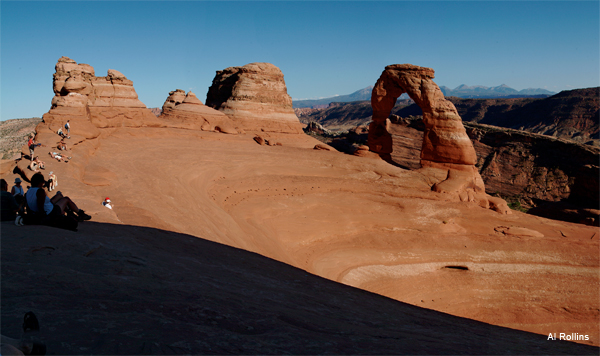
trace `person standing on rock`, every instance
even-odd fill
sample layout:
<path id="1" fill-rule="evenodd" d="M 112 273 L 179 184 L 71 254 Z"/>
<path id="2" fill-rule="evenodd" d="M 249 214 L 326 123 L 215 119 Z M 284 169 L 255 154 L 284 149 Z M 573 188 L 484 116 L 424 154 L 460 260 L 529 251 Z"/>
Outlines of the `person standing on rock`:
<path id="1" fill-rule="evenodd" d="M 32 311 L 25 313 L 23 325 L 23 333 L 20 339 L 14 339 L 0 334 L 0 354 L 5 355 L 46 355 L 46 345 L 38 340 L 40 327 L 38 319 Z"/>
<path id="2" fill-rule="evenodd" d="M 35 147 L 38 147 L 42 145 L 39 143 L 35 143 L 34 135 L 32 134 L 31 134 L 28 142 L 28 146 L 30 154 L 30 160 L 33 161 L 34 157 L 34 151 Z"/>
<path id="3" fill-rule="evenodd" d="M 67 132 L 67 138 L 70 138 L 70 120 L 67 120 L 67 121 L 64 126 Z"/>

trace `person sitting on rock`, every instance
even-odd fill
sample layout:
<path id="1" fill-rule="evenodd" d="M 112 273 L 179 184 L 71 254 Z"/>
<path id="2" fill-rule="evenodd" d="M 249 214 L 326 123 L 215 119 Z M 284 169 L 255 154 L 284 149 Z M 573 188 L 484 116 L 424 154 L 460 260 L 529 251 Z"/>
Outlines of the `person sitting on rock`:
<path id="1" fill-rule="evenodd" d="M 39 170 L 38 164 L 32 160 L 30 163 L 28 168 L 33 171 L 36 172 L 40 171 Z"/>
<path id="2" fill-rule="evenodd" d="M 19 205 L 15 199 L 13 195 L 8 192 L 8 185 L 5 179 L 0 179 L 0 209 L 1 207 L 0 220 L 3 221 L 14 221 L 17 215 L 16 214 L 19 209 Z"/>
<path id="3" fill-rule="evenodd" d="M 37 163 L 39 168 L 41 169 L 45 169 L 45 162 L 39 159 L 39 156 L 37 156 L 33 159 L 35 160 L 33 161 Z"/>
<path id="4" fill-rule="evenodd" d="M 67 137 L 64 133 L 62 129 L 62 127 L 58 129 L 57 134 L 63 138 L 63 139 Z"/>
<path id="5" fill-rule="evenodd" d="M 60 163 L 61 161 L 65 162 L 69 162 L 65 159 L 71 159 L 71 157 L 66 157 L 56 152 L 49 152 L 49 155 L 53 158 L 57 159 Z"/>
<path id="6" fill-rule="evenodd" d="M 52 225 L 57 218 L 64 215 L 66 211 L 76 213 L 79 221 L 90 220 L 91 216 L 87 214 L 82 210 L 68 197 L 63 196 L 60 191 L 56 193 L 52 199 L 48 197 L 43 187 L 46 182 L 42 173 L 35 173 L 31 179 L 31 187 L 26 194 L 26 201 L 29 210 L 38 215 L 40 223 L 50 225 Z"/>
<path id="7" fill-rule="evenodd" d="M 107 197 L 106 197 L 104 202 L 102 204 L 106 207 L 110 209 L 112 209 L 113 208 L 111 202 L 111 200 Z"/>
<path id="8" fill-rule="evenodd" d="M 17 203 L 21 203 L 25 194 L 22 185 L 21 187 L 22 180 L 18 177 L 14 180 L 15 185 L 11 188 L 11 194 L 14 196 Z"/>
<path id="9" fill-rule="evenodd" d="M 35 172 L 38 172 L 40 168 L 41 169 L 45 169 L 45 162 L 41 161 L 39 158 L 39 156 L 35 156 L 33 160 L 31 162 L 29 166 L 29 169 Z"/>
<path id="10" fill-rule="evenodd" d="M 57 178 L 55 174 L 54 175 L 52 170 L 49 174 L 47 183 L 48 191 L 52 191 L 52 190 L 56 189 L 57 183 Z"/>
<path id="11" fill-rule="evenodd" d="M 57 144 L 57 149 L 60 150 L 67 150 L 68 148 L 67 144 L 64 141 L 64 139 L 60 139 L 62 140 Z"/>

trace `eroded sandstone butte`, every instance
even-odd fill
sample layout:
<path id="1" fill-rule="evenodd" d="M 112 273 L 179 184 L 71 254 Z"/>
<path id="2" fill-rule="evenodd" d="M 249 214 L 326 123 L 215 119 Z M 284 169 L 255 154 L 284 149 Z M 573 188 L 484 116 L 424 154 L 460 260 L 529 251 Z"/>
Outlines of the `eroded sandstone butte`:
<path id="1" fill-rule="evenodd" d="M 133 127 L 146 126 L 158 126 L 158 122 L 150 110 L 139 100 L 132 81 L 116 70 L 109 69 L 107 75 L 102 77 L 96 76 L 92 66 L 85 64 L 78 64 L 73 60 L 67 57 L 61 57 L 55 67 L 56 72 L 53 77 L 53 89 L 55 94 L 52 100 L 51 110 L 43 116 L 44 122 L 48 123 L 48 128 L 55 132 L 67 119 L 73 121 L 73 134 L 88 137 L 94 137 L 98 131 L 93 128 L 91 124 L 96 127 L 112 127 L 129 126 Z"/>
<path id="2" fill-rule="evenodd" d="M 190 91 L 186 94 L 184 90 L 179 89 L 171 91 L 162 108 L 162 113 L 158 118 L 169 126 L 190 129 L 197 129 L 205 131 L 214 131 L 233 134 L 237 133 L 234 122 L 227 116 L 221 112 L 209 107 L 205 105 Z"/>
<path id="3" fill-rule="evenodd" d="M 239 67 L 230 67 L 217 72 L 212 84 L 207 94 L 206 105 L 222 112 L 234 120 L 242 129 L 252 132 L 268 132 L 301 134 L 303 125 L 299 121 L 292 107 L 292 99 L 287 93 L 283 74 L 279 68 L 269 63 L 252 63 Z"/>
<path id="4" fill-rule="evenodd" d="M 390 160 L 393 149 L 392 135 L 390 133 L 390 122 L 388 118 L 398 98 L 405 93 L 422 109 L 425 128 L 420 158 L 421 167 L 430 169 L 421 170 L 423 173 L 439 180 L 431 187 L 434 191 L 453 195 L 457 200 L 472 202 L 505 214 L 511 213 L 505 201 L 499 198 L 489 196 L 485 192 L 485 185 L 475 165 L 477 156 L 472 143 L 453 104 L 445 98 L 439 87 L 433 82 L 434 74 L 433 69 L 409 64 L 396 64 L 387 66 L 373 88 L 371 102 L 373 113 L 368 135 L 368 144 L 370 151 L 377 153 L 386 160 Z M 438 171 L 443 170 L 445 174 Z"/>

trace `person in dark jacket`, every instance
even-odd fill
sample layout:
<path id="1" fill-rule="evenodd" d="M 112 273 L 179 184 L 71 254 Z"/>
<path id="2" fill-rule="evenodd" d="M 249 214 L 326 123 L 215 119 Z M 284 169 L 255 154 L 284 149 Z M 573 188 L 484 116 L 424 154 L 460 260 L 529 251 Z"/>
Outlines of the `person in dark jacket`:
<path id="1" fill-rule="evenodd" d="M 1 207 L 1 212 L 0 221 L 14 221 L 16 218 L 16 214 L 19 208 L 19 205 L 12 194 L 8 192 L 8 185 L 5 179 L 0 179 L 0 191 L 1 199 L 0 203 Z"/>

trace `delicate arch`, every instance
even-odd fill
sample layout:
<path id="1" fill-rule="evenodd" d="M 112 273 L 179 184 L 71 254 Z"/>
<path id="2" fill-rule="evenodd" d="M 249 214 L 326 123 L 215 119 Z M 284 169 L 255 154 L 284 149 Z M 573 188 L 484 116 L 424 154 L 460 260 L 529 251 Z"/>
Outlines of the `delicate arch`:
<path id="1" fill-rule="evenodd" d="M 391 157 L 392 147 L 392 138 L 387 127 L 388 123 L 387 119 L 398 97 L 404 93 L 408 94 L 422 110 L 425 129 L 421 157 L 421 166 L 443 166 L 461 169 L 461 165 L 473 166 L 476 162 L 477 157 L 471 141 L 467 135 L 458 112 L 452 103 L 444 98 L 443 94 L 437 85 L 433 82 L 434 74 L 434 69 L 406 64 L 394 64 L 386 67 L 373 89 L 371 99 L 373 115 L 369 130 L 368 144 L 371 151 L 378 153 L 385 158 Z"/>

